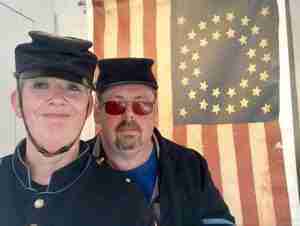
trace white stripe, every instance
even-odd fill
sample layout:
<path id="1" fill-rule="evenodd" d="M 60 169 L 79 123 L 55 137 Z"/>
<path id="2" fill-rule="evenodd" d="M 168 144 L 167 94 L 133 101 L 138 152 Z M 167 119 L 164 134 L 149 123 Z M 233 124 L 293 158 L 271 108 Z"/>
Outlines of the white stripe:
<path id="1" fill-rule="evenodd" d="M 273 204 L 273 195 L 272 193 L 271 182 L 269 164 L 268 159 L 265 133 L 264 124 L 262 123 L 249 123 L 249 131 L 251 155 L 252 162 L 253 168 L 254 182 L 258 211 L 259 223 L 261 226 L 270 225 L 276 225 L 276 221 L 275 212 Z"/>
<path id="2" fill-rule="evenodd" d="M 237 225 L 243 225 L 243 219 L 241 202 L 240 197 L 239 182 L 238 180 L 235 149 L 232 126 L 231 124 L 223 124 L 217 126 L 218 141 L 218 145 L 220 160 L 220 166 L 222 178 L 222 184 L 224 200 L 225 200 L 236 219 Z"/>
<path id="3" fill-rule="evenodd" d="M 144 38 L 143 33 L 144 35 L 143 28 L 143 15 L 143 0 L 130 0 L 129 3 L 129 8 L 130 14 L 129 12 L 130 18 L 130 51 L 129 55 L 133 57 L 143 57 L 144 55 Z"/>

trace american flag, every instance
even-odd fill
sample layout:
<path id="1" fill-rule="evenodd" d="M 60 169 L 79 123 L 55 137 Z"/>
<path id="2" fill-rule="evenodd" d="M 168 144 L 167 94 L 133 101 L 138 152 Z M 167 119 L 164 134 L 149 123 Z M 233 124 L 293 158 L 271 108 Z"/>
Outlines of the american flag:
<path id="1" fill-rule="evenodd" d="M 154 69 L 159 85 L 158 100 L 157 125 L 162 134 L 178 143 L 191 147 L 203 154 L 207 160 L 215 183 L 223 195 L 237 221 L 237 225 L 252 226 L 286 226 L 291 225 L 290 209 L 284 167 L 280 130 L 278 122 L 278 73 L 276 29 L 277 21 L 277 6 L 274 0 L 239 1 L 197 0 L 93 0 L 94 30 L 94 50 L 99 58 L 118 57 L 147 57 L 155 59 L 156 63 Z M 237 71 L 242 72 L 239 78 L 228 79 L 231 85 L 211 82 L 212 71 L 217 71 L 220 77 L 225 67 L 233 74 Z M 215 50 L 225 58 L 233 58 L 226 61 L 215 61 L 203 55 L 205 51 L 214 56 L 211 50 Z M 220 92 L 219 110 L 213 111 L 214 101 L 219 100 L 213 94 L 218 87 Z M 179 73 L 181 64 L 185 59 L 187 73 Z M 250 109 L 251 113 L 241 115 L 239 112 L 245 112 L 242 103 Z M 95 111 L 96 131 L 100 130 L 97 120 L 97 111 Z M 210 113 L 206 121 L 202 121 L 204 113 Z M 265 26 L 271 18 L 273 26 Z M 233 54 L 228 53 L 233 47 L 237 51 Z M 207 62 L 215 62 L 208 67 Z M 235 121 L 233 115 L 239 115 Z M 238 61 L 237 55 L 243 57 Z M 231 67 L 233 63 L 239 67 Z M 193 72 L 199 66 L 199 71 Z M 207 110 L 201 108 L 207 105 Z M 238 7 L 237 3 L 244 5 Z M 235 106 L 227 108 L 230 104 Z"/>

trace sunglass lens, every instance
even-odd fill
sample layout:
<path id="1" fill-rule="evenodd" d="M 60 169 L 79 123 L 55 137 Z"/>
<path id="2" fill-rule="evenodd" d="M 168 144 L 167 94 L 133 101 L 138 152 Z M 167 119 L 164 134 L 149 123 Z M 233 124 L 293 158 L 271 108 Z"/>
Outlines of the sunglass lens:
<path id="1" fill-rule="evenodd" d="M 122 104 L 121 102 L 113 101 L 109 101 L 105 103 L 105 110 L 107 114 L 113 115 L 117 115 L 122 114 L 124 113 L 126 109 L 126 105 Z"/>
<path id="2" fill-rule="evenodd" d="M 138 115 L 145 115 L 150 114 L 153 110 L 153 103 L 149 102 L 142 102 L 136 101 L 138 102 L 133 102 L 132 106 L 133 110 L 134 113 Z"/>

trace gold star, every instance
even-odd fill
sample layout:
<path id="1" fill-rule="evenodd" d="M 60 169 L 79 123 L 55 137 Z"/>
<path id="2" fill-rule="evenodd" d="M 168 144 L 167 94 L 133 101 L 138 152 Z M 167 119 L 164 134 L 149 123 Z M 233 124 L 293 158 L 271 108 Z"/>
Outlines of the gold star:
<path id="1" fill-rule="evenodd" d="M 198 56 L 200 55 L 196 52 L 194 53 L 193 53 L 192 57 L 192 61 L 198 61 L 200 57 Z"/>
<path id="2" fill-rule="evenodd" d="M 200 82 L 200 90 L 206 91 L 208 87 L 207 81 L 204 81 Z"/>
<path id="3" fill-rule="evenodd" d="M 246 45 L 247 43 L 248 38 L 246 36 L 242 35 L 239 40 L 239 41 L 241 45 Z"/>
<path id="4" fill-rule="evenodd" d="M 265 48 L 268 47 L 268 40 L 266 39 L 262 39 L 259 44 L 259 45 L 261 48 Z"/>
<path id="5" fill-rule="evenodd" d="M 221 33 L 218 31 L 214 32 L 212 35 L 212 39 L 215 40 L 219 40 L 221 36 Z"/>
<path id="6" fill-rule="evenodd" d="M 189 79 L 186 77 L 184 77 L 181 81 L 181 82 L 183 86 L 187 86 L 189 83 Z"/>
<path id="7" fill-rule="evenodd" d="M 190 90 L 189 94 L 188 95 L 190 99 L 195 99 L 196 97 L 197 92 L 193 90 Z"/>
<path id="8" fill-rule="evenodd" d="M 251 74 L 254 74 L 252 73 L 256 72 L 256 64 L 250 64 L 248 68 L 248 72 Z"/>
<path id="9" fill-rule="evenodd" d="M 253 35 L 255 35 L 259 34 L 260 30 L 260 28 L 258 26 L 254 25 L 251 29 Z"/>
<path id="10" fill-rule="evenodd" d="M 241 20 L 242 26 L 248 26 L 248 25 L 251 20 L 246 16 L 244 16 Z"/>
<path id="11" fill-rule="evenodd" d="M 240 83 L 240 87 L 245 88 L 249 87 L 248 86 L 248 80 L 246 79 L 242 79 Z"/>
<path id="12" fill-rule="evenodd" d="M 268 75 L 267 71 L 263 71 L 265 72 L 260 73 L 260 80 L 262 81 L 266 81 L 269 77 L 269 73 Z"/>
<path id="13" fill-rule="evenodd" d="M 235 30 L 234 30 L 231 28 L 230 27 L 226 33 L 228 38 L 234 38 L 235 36 Z"/>
<path id="14" fill-rule="evenodd" d="M 216 24 L 220 23 L 220 16 L 214 15 L 212 21 L 215 25 Z"/>
<path id="15" fill-rule="evenodd" d="M 261 108 L 265 115 L 266 114 L 271 112 L 271 105 L 267 104 L 266 104 L 262 107 Z"/>
<path id="16" fill-rule="evenodd" d="M 235 18 L 235 16 L 233 12 L 229 13 L 227 13 L 226 16 L 226 20 L 230 21 L 231 23 Z"/>
<path id="17" fill-rule="evenodd" d="M 200 30 L 204 30 L 207 29 L 207 22 L 201 21 L 200 22 L 198 25 Z"/>
<path id="18" fill-rule="evenodd" d="M 260 96 L 262 91 L 257 85 L 253 90 L 252 88 L 252 95 L 255 96 Z"/>
<path id="19" fill-rule="evenodd" d="M 261 14 L 262 16 L 266 16 L 270 15 L 270 8 L 268 7 L 264 7 L 263 9 L 262 7 Z"/>
<path id="20" fill-rule="evenodd" d="M 237 94 L 234 88 L 229 88 L 226 94 L 229 96 L 231 97 L 229 98 L 231 98 L 236 95 L 237 95 Z"/>
<path id="21" fill-rule="evenodd" d="M 193 29 L 189 34 L 188 32 L 188 39 L 193 40 L 196 36 L 196 34 Z"/>
<path id="22" fill-rule="evenodd" d="M 186 18 L 182 16 L 177 19 L 177 23 L 178 25 L 182 25 L 186 22 Z"/>
<path id="23" fill-rule="evenodd" d="M 185 45 L 181 47 L 181 51 L 180 52 L 184 55 L 185 55 L 190 51 L 186 45 Z"/>
<path id="24" fill-rule="evenodd" d="M 243 98 L 240 102 L 242 108 L 247 108 L 248 106 L 249 101 L 247 99 Z"/>
<path id="25" fill-rule="evenodd" d="M 248 52 L 247 53 L 247 54 L 249 57 L 251 59 L 256 56 L 256 49 L 252 49 L 250 48 Z"/>
<path id="26" fill-rule="evenodd" d="M 212 95 L 213 96 L 217 98 L 218 98 L 221 93 L 219 88 L 215 88 L 214 90 L 213 88 Z"/>
<path id="27" fill-rule="evenodd" d="M 217 115 L 220 111 L 221 110 L 219 104 L 215 105 L 213 105 L 212 108 L 212 112 L 216 114 Z"/>
<path id="28" fill-rule="evenodd" d="M 200 68 L 196 68 L 193 70 L 193 74 L 195 77 L 199 77 L 199 76 L 201 73 Z"/>
<path id="29" fill-rule="evenodd" d="M 181 116 L 185 118 L 188 112 L 187 112 L 185 108 L 181 108 L 179 114 Z"/>
<path id="30" fill-rule="evenodd" d="M 235 108 L 234 105 L 229 105 L 231 104 L 227 105 L 226 109 L 225 109 L 228 113 L 229 115 L 235 112 Z"/>
<path id="31" fill-rule="evenodd" d="M 207 46 L 208 44 L 208 42 L 206 38 L 205 39 L 201 39 L 200 42 L 200 46 L 203 47 Z"/>
<path id="32" fill-rule="evenodd" d="M 264 54 L 263 58 L 260 59 L 266 63 L 270 62 L 271 58 L 271 54 L 269 52 L 268 54 Z"/>
<path id="33" fill-rule="evenodd" d="M 187 68 L 186 63 L 187 62 L 182 61 L 184 62 L 180 62 L 179 69 L 183 71 Z"/>
<path id="34" fill-rule="evenodd" d="M 205 99 L 201 99 L 203 100 L 199 103 L 200 105 L 200 109 L 205 110 L 207 109 L 208 105 L 207 101 Z"/>

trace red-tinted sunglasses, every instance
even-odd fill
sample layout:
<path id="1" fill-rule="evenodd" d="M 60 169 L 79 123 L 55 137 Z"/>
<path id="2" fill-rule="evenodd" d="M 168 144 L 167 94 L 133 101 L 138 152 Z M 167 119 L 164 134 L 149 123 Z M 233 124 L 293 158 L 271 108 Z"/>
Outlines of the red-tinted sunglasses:
<path id="1" fill-rule="evenodd" d="M 112 115 L 119 115 L 125 113 L 128 103 L 131 103 L 132 111 L 137 115 L 147 115 L 153 112 L 153 110 L 154 102 L 138 101 L 108 101 L 103 103 L 105 110 L 106 113 Z"/>

